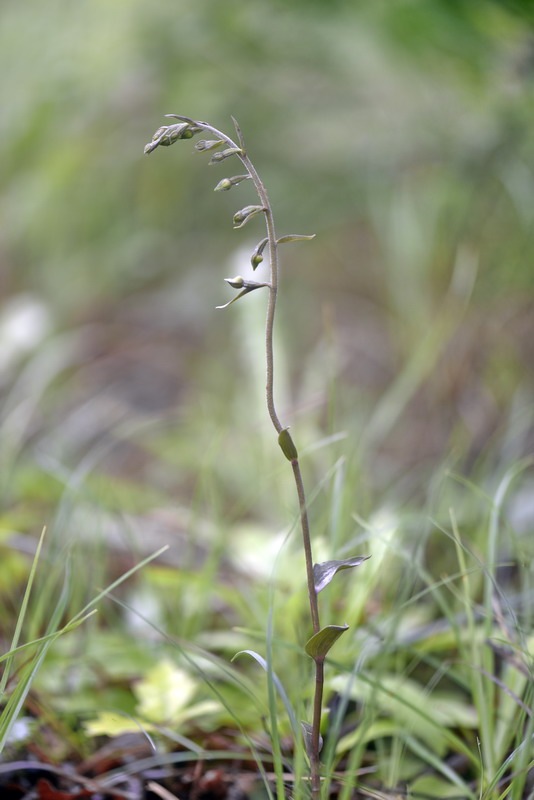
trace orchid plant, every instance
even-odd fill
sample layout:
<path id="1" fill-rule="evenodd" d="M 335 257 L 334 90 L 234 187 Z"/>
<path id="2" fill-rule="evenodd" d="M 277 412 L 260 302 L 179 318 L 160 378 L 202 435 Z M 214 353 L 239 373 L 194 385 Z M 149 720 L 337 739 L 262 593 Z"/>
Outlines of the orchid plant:
<path id="1" fill-rule="evenodd" d="M 312 799 L 318 800 L 321 793 L 321 719 L 323 708 L 324 674 L 325 659 L 333 645 L 348 629 L 347 625 L 321 625 L 318 598 L 319 593 L 325 589 L 339 571 L 359 566 L 369 556 L 357 556 L 347 559 L 314 563 L 306 496 L 298 452 L 288 426 L 281 421 L 274 399 L 274 369 L 273 336 L 279 281 L 279 247 L 287 243 L 314 239 L 314 235 L 292 234 L 277 236 L 271 204 L 265 186 L 249 156 L 241 130 L 236 120 L 232 118 L 235 129 L 236 140 L 209 124 L 180 115 L 168 114 L 177 122 L 159 127 L 143 151 L 148 155 L 161 146 L 167 147 L 180 140 L 188 140 L 202 133 L 206 138 L 199 138 L 194 146 L 197 152 L 210 154 L 209 164 L 219 164 L 227 160 L 240 162 L 243 171 L 239 174 L 224 178 L 217 183 L 214 191 L 228 191 L 247 181 L 253 182 L 259 203 L 242 207 L 233 215 L 233 227 L 238 230 L 257 217 L 263 216 L 266 232 L 252 251 L 250 260 L 253 271 L 263 262 L 265 251 L 269 254 L 269 280 L 265 282 L 248 280 L 239 275 L 224 280 L 239 292 L 233 299 L 217 308 L 226 308 L 253 291 L 266 288 L 268 294 L 265 330 L 266 356 L 266 404 L 282 453 L 291 465 L 298 501 L 301 533 L 305 562 L 311 626 L 311 634 L 305 646 L 305 652 L 314 661 L 315 677 L 311 722 L 305 721 L 301 723 L 303 739 L 309 762 Z"/>

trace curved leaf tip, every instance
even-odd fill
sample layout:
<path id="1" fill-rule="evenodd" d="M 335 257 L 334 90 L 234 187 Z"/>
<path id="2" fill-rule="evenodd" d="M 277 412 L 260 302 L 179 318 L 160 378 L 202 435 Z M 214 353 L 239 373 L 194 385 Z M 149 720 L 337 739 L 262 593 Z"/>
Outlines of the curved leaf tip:
<path id="1" fill-rule="evenodd" d="M 314 565 L 313 569 L 314 575 L 314 582 L 315 590 L 317 594 L 329 584 L 337 573 L 342 570 L 353 568 L 358 566 L 371 556 L 358 556 L 343 560 L 333 560 L 319 563 Z"/>

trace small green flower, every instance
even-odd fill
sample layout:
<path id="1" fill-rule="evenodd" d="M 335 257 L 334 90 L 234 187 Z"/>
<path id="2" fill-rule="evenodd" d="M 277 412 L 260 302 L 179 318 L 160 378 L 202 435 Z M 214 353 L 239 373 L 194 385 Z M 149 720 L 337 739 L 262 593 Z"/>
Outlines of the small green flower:
<path id="1" fill-rule="evenodd" d="M 239 275 L 232 278 L 227 278 L 223 279 L 231 286 L 236 289 L 243 288 L 245 284 L 245 279 Z"/>
<path id="2" fill-rule="evenodd" d="M 265 248 L 268 243 L 268 237 L 265 237 L 258 243 L 253 252 L 251 256 L 251 264 L 254 271 L 263 261 L 263 252 Z"/>
<path id="3" fill-rule="evenodd" d="M 232 187 L 237 185 L 243 181 L 250 178 L 251 175 L 246 174 L 240 175 L 222 179 L 216 186 L 213 191 L 229 191 Z"/>
<path id="4" fill-rule="evenodd" d="M 203 139 L 198 141 L 195 145 L 195 149 L 199 152 L 209 151 L 215 149 L 219 147 L 223 144 L 223 140 L 217 139 L 219 140 L 205 140 Z"/>
<path id="5" fill-rule="evenodd" d="M 250 218 L 266 210 L 263 206 L 259 205 L 249 205 L 240 210 L 234 214 L 233 221 L 233 225 L 234 229 L 242 228 Z"/>
<path id="6" fill-rule="evenodd" d="M 219 152 L 214 153 L 210 159 L 209 164 L 214 164 L 222 162 L 225 159 L 237 154 L 244 155 L 243 150 L 237 147 L 231 147 Z"/>
<path id="7" fill-rule="evenodd" d="M 224 305 L 215 307 L 218 309 L 223 309 L 235 302 L 243 296 L 259 288 L 268 287 L 269 283 L 261 283 L 254 281 L 245 280 L 242 276 L 238 275 L 232 278 L 225 278 L 224 280 L 233 288 L 242 290 L 238 295 Z"/>

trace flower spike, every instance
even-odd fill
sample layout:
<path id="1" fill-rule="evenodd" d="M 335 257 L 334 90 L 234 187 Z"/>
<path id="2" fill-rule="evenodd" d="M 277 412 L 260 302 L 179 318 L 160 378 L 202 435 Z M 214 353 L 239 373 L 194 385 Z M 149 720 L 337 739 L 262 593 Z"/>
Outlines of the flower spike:
<path id="1" fill-rule="evenodd" d="M 197 126 L 188 122 L 182 122 L 174 125 L 162 126 L 154 133 L 151 142 L 145 144 L 144 153 L 149 154 L 159 146 L 170 146 L 180 139 L 188 139 L 192 138 L 194 134 L 202 129 Z"/>

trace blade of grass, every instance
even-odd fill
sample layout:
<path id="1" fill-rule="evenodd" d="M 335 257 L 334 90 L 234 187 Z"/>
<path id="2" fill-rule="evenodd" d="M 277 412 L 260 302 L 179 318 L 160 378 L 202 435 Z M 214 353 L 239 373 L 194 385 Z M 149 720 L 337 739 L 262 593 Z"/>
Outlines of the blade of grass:
<path id="1" fill-rule="evenodd" d="M 29 601 L 44 540 L 46 529 L 44 527 L 40 536 L 32 563 L 23 598 L 17 620 L 10 648 L 10 653 L 13 653 L 17 647 L 26 615 Z M 4 695 L 11 671 L 12 665 L 12 658 L 8 657 L 0 683 L 0 698 Z"/>
<path id="2" fill-rule="evenodd" d="M 190 651 L 215 664 L 228 676 L 230 669 L 227 663 L 194 644 L 182 641 L 168 635 L 155 624 L 138 611 L 111 594 L 110 599 L 118 605 L 128 610 L 136 615 L 145 623 L 151 627 L 166 641 L 179 651 L 184 659 L 201 679 L 226 710 L 243 736 L 258 767 L 259 772 L 263 780 L 269 800 L 274 800 L 269 780 L 260 755 L 250 736 L 244 728 L 235 712 L 226 701 L 214 682 L 188 651 Z M 244 677 L 231 672 L 232 681 L 239 686 L 257 703 L 257 699 Z M 202 758 L 206 760 L 208 751 L 202 751 Z M 199 759 L 199 754 L 195 748 L 194 757 Z M 192 756 L 181 760 L 191 760 Z M 236 758 L 236 754 L 232 753 L 233 757 Z"/>
<path id="3" fill-rule="evenodd" d="M 36 645 L 40 645 L 58 637 L 58 635 L 63 635 L 77 628 L 98 611 L 94 609 L 78 620 L 69 622 L 58 631 L 51 632 L 43 636 L 20 645 L 6 653 L 0 656 L 0 663 L 9 658 L 23 652 Z"/>

